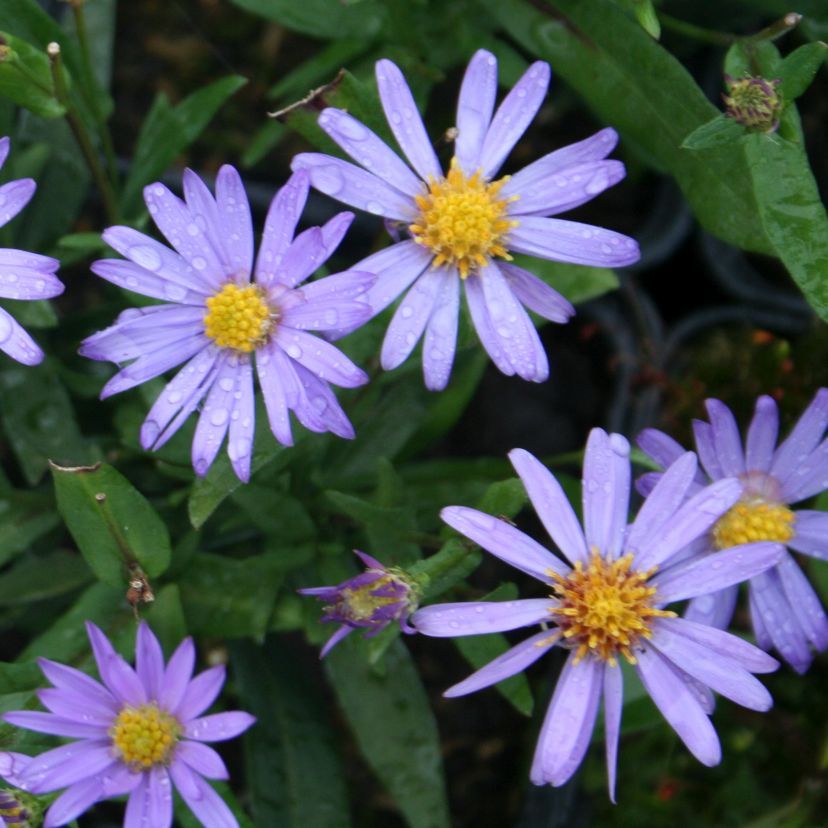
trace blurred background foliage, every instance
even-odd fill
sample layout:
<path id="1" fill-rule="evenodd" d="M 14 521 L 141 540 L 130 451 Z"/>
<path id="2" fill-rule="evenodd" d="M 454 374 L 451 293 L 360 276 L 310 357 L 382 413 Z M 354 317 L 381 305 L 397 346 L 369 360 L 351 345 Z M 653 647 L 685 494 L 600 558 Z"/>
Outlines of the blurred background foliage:
<path id="1" fill-rule="evenodd" d="M 720 396 L 746 420 L 759 392 L 775 396 L 790 422 L 828 377 L 828 340 L 819 317 L 828 318 L 828 225 L 818 189 L 828 182 L 827 8 L 823 0 L 801 0 L 796 21 L 784 0 L 232 0 L 144 0 L 140 3 L 0 1 L 0 131 L 14 140 L 2 179 L 34 176 L 38 195 L 20 217 L 0 231 L 0 244 L 58 255 L 68 291 L 58 300 L 12 308 L 50 355 L 37 369 L 0 362 L 0 711 L 35 704 L 36 655 L 90 667 L 82 621 L 93 619 L 129 654 L 136 626 L 126 596 L 129 577 L 142 572 L 156 599 L 138 607 L 169 650 L 187 633 L 196 636 L 203 661 L 231 663 L 233 703 L 255 712 L 260 724 L 229 750 L 233 779 L 221 792 L 259 828 L 296 828 L 601 825 L 822 826 L 828 809 L 828 726 L 824 716 L 828 661 L 820 656 L 805 679 L 785 669 L 767 679 L 777 707 L 764 716 L 721 703 L 714 718 L 725 749 L 721 767 L 697 766 L 641 693 L 627 692 L 616 808 L 608 804 L 599 736 L 579 777 L 561 790 L 531 788 L 527 776 L 535 735 L 560 664 L 554 656 L 519 678 L 462 700 L 444 700 L 439 693 L 506 646 L 502 635 L 453 641 L 400 640 L 395 629 L 367 642 L 352 636 L 319 665 L 317 651 L 333 630 L 320 625 L 317 603 L 295 595 L 296 587 L 338 582 L 357 571 L 351 548 L 432 576 L 429 599 L 532 596 L 534 587 L 462 543 L 438 522 L 440 507 L 461 503 L 511 517 L 540 538 L 504 454 L 518 444 L 548 461 L 577 501 L 579 453 L 589 428 L 599 425 L 632 436 L 655 423 L 685 442 L 705 396 Z M 451 385 L 440 396 L 424 391 L 416 359 L 388 375 L 379 372 L 377 356 L 387 314 L 344 341 L 347 352 L 373 375 L 369 387 L 340 394 L 359 437 L 352 443 L 297 430 L 297 446 L 285 450 L 271 439 L 260 410 L 252 483 L 241 486 L 223 457 L 204 480 L 193 480 L 189 457 L 192 423 L 154 456 L 140 450 L 137 431 L 161 379 L 101 404 L 96 396 L 112 368 L 79 359 L 76 344 L 137 299 L 92 277 L 87 264 L 106 250 L 98 233 L 116 221 L 150 231 L 140 189 L 158 178 L 176 189 L 185 163 L 208 177 L 227 161 L 242 167 L 258 224 L 294 153 L 312 147 L 339 152 L 314 123 L 320 108 L 338 105 L 387 135 L 373 79 L 373 63 L 382 56 L 397 61 L 410 83 L 443 158 L 462 68 L 481 46 L 498 55 L 502 90 L 511 86 L 534 58 L 553 67 L 552 93 L 507 165 L 512 169 L 609 124 L 619 130 L 628 179 L 570 216 L 631 234 L 642 242 L 642 262 L 622 273 L 536 262 L 532 268 L 579 306 L 572 325 L 542 329 L 553 377 L 541 387 L 501 376 L 488 364 L 466 322 Z M 725 70 L 780 77 L 788 94 L 778 134 L 717 133 Z M 361 216 L 333 263 L 342 269 L 384 243 L 381 227 Z M 47 740 L 0 724 L 0 746 L 31 752 Z M 317 225 L 337 210 L 324 198 L 313 198 L 303 221 Z M 119 805 L 103 805 L 82 820 L 87 825 L 116 825 Z M 828 566 L 810 563 L 810 575 L 828 602 Z M 60 65 L 49 64 L 44 47 L 61 44 Z M 54 95 L 56 71 L 66 89 Z"/>

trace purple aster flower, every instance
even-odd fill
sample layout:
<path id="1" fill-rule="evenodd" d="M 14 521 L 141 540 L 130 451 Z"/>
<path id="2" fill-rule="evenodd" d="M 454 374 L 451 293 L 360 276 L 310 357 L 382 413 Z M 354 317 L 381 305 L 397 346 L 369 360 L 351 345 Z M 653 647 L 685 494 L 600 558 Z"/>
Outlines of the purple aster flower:
<path id="1" fill-rule="evenodd" d="M 342 212 L 321 227 L 312 227 L 293 238 L 309 189 L 307 173 L 294 174 L 276 194 L 267 216 L 261 246 L 254 265 L 253 231 L 248 200 L 236 169 L 223 165 L 217 177 L 215 199 L 195 173 L 187 169 L 183 176 L 184 202 L 158 182 L 143 190 L 151 216 L 174 250 L 128 227 L 111 227 L 102 234 L 105 241 L 129 260 L 109 259 L 93 263 L 94 273 L 124 288 L 169 302 L 123 312 L 114 325 L 84 340 L 79 353 L 93 359 L 129 363 L 104 385 L 101 398 L 127 390 L 187 362 L 155 401 L 140 431 L 144 449 L 159 449 L 203 401 L 192 445 L 192 460 L 197 475 L 206 474 L 227 435 L 228 454 L 238 478 L 249 480 L 254 424 L 253 354 L 272 433 L 283 445 L 292 445 L 290 410 L 307 429 L 353 439 L 354 431 L 328 384 L 353 387 L 366 383 L 367 375 L 334 346 L 311 332 L 360 326 L 372 313 L 361 297 L 376 277 L 364 271 L 347 271 L 300 285 L 334 252 L 354 217 Z"/>
<path id="2" fill-rule="evenodd" d="M 397 223 L 409 237 L 369 257 L 359 265 L 379 276 L 366 296 L 375 315 L 406 291 L 388 329 L 381 352 L 382 367 L 389 371 L 404 362 L 424 334 L 423 365 L 426 387 L 438 391 L 447 385 L 455 353 L 461 283 L 477 335 L 501 372 L 541 383 L 548 377 L 547 357 L 526 308 L 551 321 L 565 323 L 575 311 L 568 301 L 537 277 L 511 262 L 510 251 L 563 262 L 610 267 L 632 264 L 640 257 L 635 240 L 606 229 L 548 217 L 581 205 L 624 177 L 623 163 L 605 158 L 618 141 L 616 133 L 608 128 L 587 139 L 544 156 L 512 176 L 496 178 L 501 165 L 532 120 L 546 95 L 551 72 L 547 63 L 534 62 L 496 110 L 497 66 L 494 55 L 481 49 L 471 59 L 461 87 L 457 111 L 455 153 L 445 174 L 428 138 L 411 93 L 398 66 L 386 59 L 375 65 L 379 93 L 388 123 L 410 167 L 372 131 L 341 109 L 324 109 L 318 124 L 360 167 L 325 154 L 308 153 L 295 156 L 292 169 L 308 169 L 313 187 L 339 200 Z"/>
<path id="3" fill-rule="evenodd" d="M 742 488 L 739 502 L 699 539 L 695 551 L 703 553 L 761 540 L 783 543 L 791 550 L 828 561 L 828 512 L 802 509 L 792 510 L 790 506 L 828 489 L 828 438 L 824 439 L 828 420 L 828 389 L 820 389 L 787 438 L 777 447 L 779 420 L 777 405 L 770 396 L 758 397 L 744 448 L 734 416 L 727 406 L 715 399 L 706 400 L 709 422 L 693 421 L 696 446 L 703 470 L 698 471 L 694 486 L 701 487 L 711 480 L 735 478 Z M 758 643 L 766 649 L 775 648 L 798 673 L 806 672 L 813 658 L 811 647 L 820 652 L 828 648 L 828 620 L 818 597 L 792 555 L 786 552 L 777 566 L 750 579 L 748 587 L 751 621 Z M 737 585 L 690 601 L 686 618 L 725 629 L 732 619 L 738 592 Z M 647 429 L 638 437 L 638 445 L 661 466 L 667 467 L 684 449 L 660 430 Z M 651 472 L 639 479 L 638 488 L 646 493 L 661 475 Z"/>
<path id="4" fill-rule="evenodd" d="M 535 784 L 563 785 L 577 769 L 590 742 L 599 703 L 603 699 L 610 796 L 613 800 L 623 691 L 620 656 L 633 665 L 657 707 L 696 758 L 709 766 L 720 762 L 720 744 L 709 717 L 714 705 L 711 689 L 751 709 L 767 710 L 773 701 L 752 673 L 771 672 L 778 663 L 758 648 L 728 633 L 680 618 L 664 606 L 737 583 L 776 564 L 785 550 L 776 543 L 757 543 L 739 549 L 688 558 L 682 552 L 738 500 L 740 488 L 735 480 L 720 481 L 687 498 L 698 465 L 695 455 L 686 452 L 665 473 L 628 528 L 627 521 L 630 480 L 629 445 L 623 437 L 594 428 L 587 444 L 583 474 L 583 530 L 559 483 L 539 461 L 523 449 L 512 450 L 510 458 L 544 527 L 567 560 L 560 558 L 505 521 L 470 508 L 455 506 L 444 509 L 441 516 L 449 525 L 507 563 L 540 580 L 550 597 L 500 602 L 472 602 L 432 605 L 416 612 L 411 621 L 419 633 L 442 637 L 500 632 L 538 624 L 543 628 L 444 693 L 447 697 L 460 696 L 504 680 L 527 667 L 556 645 L 569 651 L 540 733 L 530 775 Z"/>
<path id="5" fill-rule="evenodd" d="M 417 632 L 407 624 L 408 617 L 416 608 L 418 601 L 418 592 L 413 582 L 403 571 L 396 568 L 387 568 L 371 556 L 358 550 L 353 551 L 367 567 L 365 571 L 335 586 L 298 589 L 300 594 L 313 596 L 326 603 L 322 621 L 339 623 L 340 627 L 327 642 L 321 651 L 320 658 L 324 657 L 333 647 L 355 629 L 364 628 L 366 638 L 376 636 L 393 621 L 398 621 L 402 630 L 407 633 Z"/>
<path id="6" fill-rule="evenodd" d="M 202 715 L 218 696 L 225 680 L 225 667 L 214 666 L 192 679 L 195 651 L 191 638 L 185 639 L 165 666 L 160 644 L 145 622 L 139 626 L 136 643 L 136 670 L 129 666 L 98 627 L 88 621 L 87 629 L 103 685 L 76 669 L 42 658 L 38 663 L 54 687 L 37 692 L 40 700 L 50 712 L 18 711 L 5 714 L 3 718 L 12 725 L 77 740 L 32 758 L 17 775 L 18 784 L 36 795 L 66 788 L 47 810 L 44 828 L 66 825 L 98 801 L 128 794 L 124 828 L 168 828 L 172 825 L 173 784 L 199 821 L 207 828 L 239 828 L 227 805 L 204 779 L 228 779 L 228 772 L 222 760 L 205 742 L 223 741 L 240 735 L 254 723 L 254 716 L 239 711 Z"/>
<path id="7" fill-rule="evenodd" d="M 52 298 L 63 293 L 64 285 L 55 275 L 60 263 L 56 259 L 26 251 L 8 248 L 0 248 L 0 298 L 27 300 L 36 300 Z M 0 307 L 0 350 L 19 362 L 29 366 L 38 364 L 44 359 L 44 353 L 17 321 L 4 309 Z M 36 189 L 36 183 L 28 178 L 11 181 L 0 187 L 0 227 L 9 222 L 28 204 Z M 10 139 L 4 136 L 0 141 L 0 169 L 5 162 L 10 148 Z"/>

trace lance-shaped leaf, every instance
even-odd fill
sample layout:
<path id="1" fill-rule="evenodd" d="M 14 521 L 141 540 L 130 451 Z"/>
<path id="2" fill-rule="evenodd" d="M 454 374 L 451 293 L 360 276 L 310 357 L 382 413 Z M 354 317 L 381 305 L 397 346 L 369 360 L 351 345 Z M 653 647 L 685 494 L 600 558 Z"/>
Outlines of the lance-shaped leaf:
<path id="1" fill-rule="evenodd" d="M 62 116 L 66 109 L 58 102 L 54 94 L 50 63 L 45 52 L 6 32 L 0 32 L 0 95 L 44 118 L 54 118 Z M 67 83 L 69 77 L 64 72 Z"/>
<path id="2" fill-rule="evenodd" d="M 164 572 L 169 565 L 171 552 L 169 535 L 165 525 L 145 497 L 116 470 L 107 464 L 77 467 L 63 467 L 51 464 L 59 511 L 86 561 L 99 580 L 116 587 L 124 587 L 131 567 L 138 565 L 148 577 L 156 577 Z"/>

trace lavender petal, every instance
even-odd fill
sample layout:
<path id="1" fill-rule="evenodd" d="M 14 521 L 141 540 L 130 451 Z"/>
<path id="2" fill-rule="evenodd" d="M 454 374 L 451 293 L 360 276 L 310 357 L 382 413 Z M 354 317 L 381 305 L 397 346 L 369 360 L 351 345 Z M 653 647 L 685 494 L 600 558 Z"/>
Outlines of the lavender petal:
<path id="1" fill-rule="evenodd" d="M 636 567 L 640 570 L 646 570 L 653 566 L 661 565 L 705 533 L 740 497 L 742 490 L 741 484 L 735 479 L 724 479 L 710 485 L 691 497 L 676 513 L 660 539 L 642 551 L 636 558 Z"/>
<path id="2" fill-rule="evenodd" d="M 560 637 L 559 633 L 543 630 L 511 648 L 462 681 L 446 690 L 443 695 L 449 698 L 457 697 L 468 694 L 500 682 L 524 670 L 536 661 L 558 643 Z"/>
<path id="3" fill-rule="evenodd" d="M 470 60 L 464 75 L 458 99 L 456 120 L 457 134 L 455 141 L 455 157 L 458 163 L 467 176 L 473 175 L 480 166 L 480 157 L 486 135 L 491 122 L 497 91 L 497 63 L 494 55 L 483 49 L 479 49 Z"/>
<path id="4" fill-rule="evenodd" d="M 530 773 L 530 779 L 535 785 L 550 784 L 557 786 L 564 784 L 574 773 L 582 760 L 588 746 L 595 722 L 606 667 L 602 661 L 589 657 L 577 662 L 573 652 L 563 668 L 541 729 Z"/>
<path id="5" fill-rule="evenodd" d="M 634 239 L 604 228 L 560 219 L 534 216 L 520 217 L 520 224 L 509 231 L 507 243 L 511 250 L 549 260 L 604 267 L 620 267 L 635 263 L 640 257 L 638 245 Z"/>
<path id="6" fill-rule="evenodd" d="M 680 618 L 658 618 L 657 627 L 669 630 L 686 638 L 691 639 L 716 656 L 723 656 L 736 662 L 743 668 L 753 673 L 767 673 L 775 671 L 779 665 L 777 661 L 762 650 L 739 637 L 707 625 Z"/>
<path id="7" fill-rule="evenodd" d="M 727 698 L 749 709 L 766 712 L 772 705 L 772 699 L 769 692 L 754 676 L 735 661 L 719 653 L 713 655 L 708 648 L 681 634 L 681 627 L 667 627 L 657 624 L 653 627 L 653 635 L 647 644 L 690 676 Z"/>
<path id="8" fill-rule="evenodd" d="M 271 343 L 257 353 L 256 364 L 257 372 L 265 403 L 270 429 L 276 439 L 283 445 L 293 445 L 293 440 L 290 423 L 288 398 L 283 382 L 293 380 L 293 373 L 283 370 L 283 364 L 289 364 L 290 360 L 280 349 Z"/>
<path id="9" fill-rule="evenodd" d="M 668 467 L 685 453 L 685 449 L 671 437 L 657 429 L 647 428 L 640 433 L 636 440 L 637 445 L 659 465 L 664 469 Z"/>
<path id="10" fill-rule="evenodd" d="M 226 804 L 221 798 L 200 776 L 189 769 L 187 765 L 182 762 L 176 762 L 171 766 L 170 771 L 174 784 L 190 809 L 195 815 L 202 825 L 212 828 L 238 828 L 238 823 Z"/>
<path id="11" fill-rule="evenodd" d="M 0 186 L 0 203 L 2 207 L 0 213 L 0 226 L 4 226 L 25 207 L 34 195 L 37 186 L 33 179 L 27 178 L 14 180 Z"/>
<path id="12" fill-rule="evenodd" d="M 76 783 L 72 785 L 53 802 L 46 813 L 43 828 L 54 828 L 68 824 L 102 798 L 102 785 L 99 777 L 93 777 Z"/>
<path id="13" fill-rule="evenodd" d="M 253 229 L 249 203 L 241 178 L 234 167 L 225 164 L 219 170 L 216 180 L 216 201 L 221 229 L 221 233 L 216 236 L 224 249 L 224 265 L 226 274 L 239 284 L 249 282 L 253 266 L 254 246 Z"/>
<path id="14" fill-rule="evenodd" d="M 752 578 L 779 563 L 785 553 L 784 547 L 778 543 L 759 542 L 735 547 L 680 563 L 656 574 L 648 583 L 657 588 L 657 602 L 667 603 L 718 591 L 727 587 Z"/>
<path id="15" fill-rule="evenodd" d="M 248 482 L 250 478 L 252 453 L 255 430 L 255 404 L 253 384 L 252 364 L 249 358 L 240 359 L 235 379 L 234 406 L 230 416 L 227 450 L 232 466 L 238 478 L 243 482 Z"/>
<path id="16" fill-rule="evenodd" d="M 176 748 L 176 760 L 181 759 L 196 773 L 207 778 L 225 780 L 229 778 L 229 774 L 225 765 L 220 756 L 210 747 L 200 742 L 188 741 L 184 740 Z"/>
<path id="17" fill-rule="evenodd" d="M 121 656 L 116 653 L 109 640 L 99 628 L 91 622 L 87 621 L 86 628 L 101 678 L 106 686 L 117 700 L 121 703 L 137 707 L 147 702 L 146 690 L 134 671 Z"/>
<path id="18" fill-rule="evenodd" d="M 439 391 L 445 388 L 449 380 L 456 350 L 459 313 L 460 280 L 457 272 L 449 272 L 443 280 L 441 288 L 437 296 L 434 308 L 426 328 L 423 344 L 423 366 L 425 385 L 430 391 Z"/>
<path id="19" fill-rule="evenodd" d="M 44 359 L 44 353 L 22 326 L 4 309 L 0 307 L 0 349 L 9 356 L 22 364 L 30 366 L 39 364 Z"/>
<path id="20" fill-rule="evenodd" d="M 583 509 L 586 543 L 591 548 L 596 547 L 602 555 L 612 559 L 621 552 L 629 507 L 630 479 L 629 443 L 620 434 L 609 435 L 601 429 L 593 428 L 589 435 L 583 465 Z"/>
<path id="21" fill-rule="evenodd" d="M 514 449 L 509 454 L 510 461 L 519 475 L 526 489 L 530 500 L 538 516 L 552 540 L 573 565 L 578 561 L 586 562 L 589 556 L 587 544 L 582 529 L 567 497 L 560 485 L 551 472 L 530 453 L 522 449 Z"/>
<path id="22" fill-rule="evenodd" d="M 603 672 L 603 692 L 606 756 L 609 798 L 615 804 L 617 760 L 623 702 L 623 673 L 619 667 L 608 665 Z"/>
<path id="23" fill-rule="evenodd" d="M 303 170 L 307 171 L 312 186 L 319 191 L 341 202 L 374 215 L 411 223 L 418 213 L 413 198 L 405 195 L 375 175 L 349 162 L 322 153 L 301 153 L 293 157 L 291 165 L 294 171 Z"/>
<path id="24" fill-rule="evenodd" d="M 828 424 L 828 388 L 820 388 L 789 435 L 780 445 L 776 451 L 770 469 L 770 474 L 778 479 L 783 480 L 796 470 L 797 466 L 813 451 L 821 440 Z"/>
<path id="25" fill-rule="evenodd" d="M 702 466 L 711 480 L 718 480 L 726 476 L 720 464 L 715 441 L 715 434 L 712 424 L 699 420 L 693 420 L 692 424 L 697 452 Z"/>
<path id="26" fill-rule="evenodd" d="M 771 397 L 764 395 L 757 398 L 754 414 L 747 433 L 745 452 L 745 464 L 747 472 L 756 471 L 767 472 L 771 464 L 778 434 L 779 418 L 777 405 Z"/>
<path id="27" fill-rule="evenodd" d="M 824 651 L 828 646 L 828 620 L 819 598 L 793 557 L 786 553 L 776 568 L 775 572 L 791 607 L 792 613 L 813 647 L 818 651 Z"/>
<path id="28" fill-rule="evenodd" d="M 449 637 L 484 634 L 511 630 L 550 620 L 550 611 L 556 603 L 549 599 L 524 599 L 523 600 L 496 602 L 469 602 L 438 604 L 419 609 L 411 618 L 411 623 L 421 633 L 434 637 Z"/>
<path id="29" fill-rule="evenodd" d="M 414 169 L 425 182 L 431 177 L 436 180 L 442 179 L 442 171 L 429 139 L 410 90 L 400 69 L 391 60 L 383 59 L 376 63 L 376 79 L 381 102 L 390 127 L 399 145 Z"/>
<path id="30" fill-rule="evenodd" d="M 138 785 L 130 795 L 126 810 L 124 828 L 144 828 L 150 824 L 153 828 L 169 828 L 172 824 L 172 793 L 167 768 L 156 766 L 150 770 L 141 774 L 141 779 Z"/>
<path id="31" fill-rule="evenodd" d="M 182 722 L 186 722 L 201 715 L 204 711 L 210 707 L 218 696 L 225 681 L 226 671 L 224 665 L 218 665 L 205 670 L 190 681 L 179 703 L 171 712 Z"/>
<path id="32" fill-rule="evenodd" d="M 624 546 L 626 550 L 638 553 L 639 550 L 645 550 L 659 538 L 684 501 L 697 472 L 697 458 L 692 452 L 686 452 L 668 466 L 641 507 L 634 522 L 628 530 Z"/>
<path id="33" fill-rule="evenodd" d="M 318 124 L 352 159 L 410 199 L 422 192 L 423 184 L 391 148 L 371 130 L 345 111 L 333 108 L 325 108 L 319 116 Z"/>
<path id="34" fill-rule="evenodd" d="M 788 546 L 801 553 L 823 560 L 828 560 L 828 513 L 814 510 L 798 510 L 795 514 L 795 532 L 793 538 L 786 542 Z"/>
<path id="35" fill-rule="evenodd" d="M 248 357 L 226 352 L 220 356 L 217 366 L 217 375 L 210 388 L 203 407 L 199 415 L 191 450 L 193 467 L 199 478 L 206 475 L 224 440 L 228 430 L 231 416 L 235 406 L 234 392 L 236 388 L 236 379 L 240 362 Z"/>
<path id="36" fill-rule="evenodd" d="M 687 620 L 707 625 L 719 629 L 725 629 L 729 626 L 732 619 L 739 591 L 738 586 L 733 586 L 717 592 L 699 596 L 690 600 L 684 616 Z"/>
<path id="37" fill-rule="evenodd" d="M 209 715 L 191 720 L 185 724 L 184 732 L 187 738 L 198 741 L 211 742 L 228 740 L 234 738 L 249 729 L 256 721 L 255 717 L 243 711 L 232 711 Z"/>
<path id="38" fill-rule="evenodd" d="M 48 299 L 62 294 L 65 288 L 63 284 L 53 273 L 42 269 L 13 264 L 4 264 L 0 261 L 0 297 L 14 299 L 31 300 Z M 5 251 L 0 248 L 0 259 L 2 259 L 2 254 L 17 251 Z"/>
<path id="39" fill-rule="evenodd" d="M 745 464 L 740 435 L 735 418 L 729 408 L 720 401 L 715 399 L 709 399 L 705 402 L 712 429 L 717 457 L 724 476 L 737 476 L 745 472 Z"/>
<path id="40" fill-rule="evenodd" d="M 187 637 L 178 646 L 167 664 L 164 676 L 161 695 L 159 701 L 164 709 L 175 710 L 181 702 L 192 678 L 195 659 L 195 649 L 191 638 Z"/>
<path id="41" fill-rule="evenodd" d="M 460 506 L 451 506 L 443 509 L 440 514 L 442 519 L 456 530 L 508 564 L 528 574 L 546 584 L 550 584 L 552 573 L 566 575 L 570 568 L 554 555 L 531 538 L 507 522 L 474 509 Z"/>
<path id="42" fill-rule="evenodd" d="M 497 334 L 490 317 L 482 286 L 482 280 L 473 278 L 464 280 L 464 289 L 469 310 L 475 330 L 484 348 L 499 370 L 507 376 L 513 376 L 516 372 L 509 358 L 508 352 L 503 349 L 502 340 Z"/>
<path id="43" fill-rule="evenodd" d="M 530 66 L 504 99 L 495 113 L 485 137 L 480 155 L 479 164 L 482 174 L 486 178 L 493 177 L 534 118 L 546 95 L 551 75 L 549 64 L 538 60 Z"/>
<path id="44" fill-rule="evenodd" d="M 150 699 L 159 699 L 164 670 L 164 659 L 160 644 L 158 640 L 146 622 L 142 622 L 139 626 L 136 641 L 136 671 L 139 679 L 144 686 Z"/>
<path id="45" fill-rule="evenodd" d="M 38 711 L 12 711 L 3 715 L 3 719 L 10 724 L 33 731 L 71 738 L 84 739 L 101 739 L 107 737 L 107 731 L 111 721 L 103 724 L 95 721 L 87 722 L 77 721 L 81 714 L 79 710 L 72 718 Z"/>
<path id="46" fill-rule="evenodd" d="M 509 354 L 509 360 L 515 372 L 519 376 L 526 381 L 543 382 L 548 378 L 549 370 L 546 354 L 535 327 L 528 315 L 511 290 L 508 283 L 500 271 L 498 265 L 491 260 L 488 265 L 480 269 L 477 274 L 470 275 L 468 280 L 479 279 L 482 284 L 484 299 L 493 330 L 500 341 L 501 349 Z"/>
<path id="47" fill-rule="evenodd" d="M 111 740 L 106 738 L 97 740 L 76 741 L 45 752 L 32 759 L 22 774 L 22 778 L 27 790 L 33 793 L 46 793 L 70 785 L 83 779 L 97 775 L 115 762 L 111 752 Z"/>
<path id="48" fill-rule="evenodd" d="M 555 290 L 533 274 L 515 265 L 500 261 L 498 265 L 509 286 L 517 299 L 530 310 L 550 321 L 560 323 L 565 323 L 575 314 L 575 310 L 571 303 Z"/>
<path id="49" fill-rule="evenodd" d="M 297 329 L 290 329 L 286 325 L 278 328 L 273 340 L 292 359 L 298 362 L 320 379 L 344 387 L 353 388 L 368 382 L 368 376 L 336 347 L 321 338 Z"/>
<path id="50" fill-rule="evenodd" d="M 718 764 L 721 759 L 721 748 L 714 728 L 693 692 L 668 661 L 653 649 L 646 645 L 637 654 L 637 671 L 646 689 L 664 717 L 696 758 L 709 767 Z"/>

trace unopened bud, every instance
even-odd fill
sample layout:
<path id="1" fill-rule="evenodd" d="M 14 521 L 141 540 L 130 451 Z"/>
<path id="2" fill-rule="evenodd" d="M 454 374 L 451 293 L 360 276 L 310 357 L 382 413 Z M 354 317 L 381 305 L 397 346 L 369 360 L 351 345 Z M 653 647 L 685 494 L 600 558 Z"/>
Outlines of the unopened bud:
<path id="1" fill-rule="evenodd" d="M 747 75 L 736 80 L 726 75 L 727 93 L 722 95 L 727 108 L 725 114 L 750 130 L 769 133 L 777 129 L 783 106 L 782 98 L 778 90 L 781 79 L 768 80 L 761 77 Z"/>

